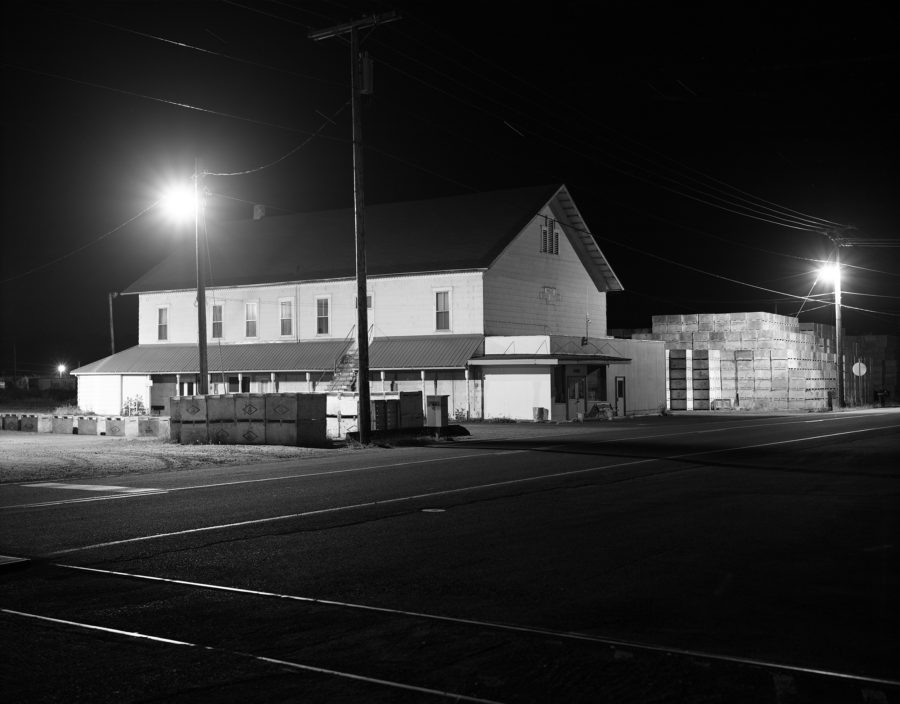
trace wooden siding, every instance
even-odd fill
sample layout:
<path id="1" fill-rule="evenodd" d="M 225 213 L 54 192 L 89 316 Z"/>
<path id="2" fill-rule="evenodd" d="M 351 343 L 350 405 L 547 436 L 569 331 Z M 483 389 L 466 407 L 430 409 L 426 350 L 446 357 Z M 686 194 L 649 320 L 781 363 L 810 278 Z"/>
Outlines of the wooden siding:
<path id="1" fill-rule="evenodd" d="M 559 255 L 540 253 L 542 217 L 537 216 L 510 244 L 484 276 L 484 332 L 488 335 L 585 335 L 585 307 L 591 320 L 589 334 L 593 337 L 606 335 L 606 304 L 605 293 L 598 291 L 588 275 L 565 234 L 566 229 L 560 224 Z M 541 212 L 544 216 L 556 218 L 548 206 Z M 555 289 L 555 295 L 546 295 L 546 289 Z"/>
<path id="2" fill-rule="evenodd" d="M 209 343 L 236 343 L 294 341 L 327 338 L 342 339 L 354 330 L 356 322 L 356 280 L 331 280 L 298 284 L 207 289 L 207 339 Z M 481 334 L 483 329 L 482 271 L 377 278 L 368 281 L 368 292 L 374 299 L 369 322 L 376 337 L 392 337 L 435 334 L 434 289 L 451 290 L 451 329 L 445 332 L 455 334 Z M 157 333 L 157 308 L 168 307 L 168 334 L 165 344 L 197 343 L 195 292 L 191 290 L 139 294 L 139 344 L 158 344 Z M 322 336 L 316 334 L 316 301 L 317 297 L 330 297 L 329 334 Z M 294 301 L 294 318 L 291 335 L 281 336 L 279 301 L 285 299 Z M 245 304 L 250 301 L 258 302 L 257 337 L 245 337 Z M 223 334 L 221 338 L 212 338 L 212 307 L 215 303 L 223 306 Z"/>

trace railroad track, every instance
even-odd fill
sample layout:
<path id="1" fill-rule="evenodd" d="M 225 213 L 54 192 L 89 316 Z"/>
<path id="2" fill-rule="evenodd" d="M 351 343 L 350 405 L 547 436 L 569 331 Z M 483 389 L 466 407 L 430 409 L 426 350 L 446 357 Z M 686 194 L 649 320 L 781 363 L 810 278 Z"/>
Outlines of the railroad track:
<path id="1" fill-rule="evenodd" d="M 89 701 L 275 701 L 300 698 L 306 702 L 358 701 L 561 702 L 752 702 L 762 704 L 792 702 L 900 702 L 900 681 L 817 667 L 610 637 L 596 634 L 430 613 L 238 586 L 208 583 L 55 562 L 38 562 L 0 577 L 0 611 L 5 636 L 4 685 L 18 701 L 81 701 L 77 691 L 89 692 Z M 60 663 L 89 651 L 109 660 L 103 680 L 116 683 L 104 690 L 77 661 L 74 673 L 61 664 L 58 681 L 45 665 L 53 650 Z M 76 686 L 72 676 L 88 679 Z"/>

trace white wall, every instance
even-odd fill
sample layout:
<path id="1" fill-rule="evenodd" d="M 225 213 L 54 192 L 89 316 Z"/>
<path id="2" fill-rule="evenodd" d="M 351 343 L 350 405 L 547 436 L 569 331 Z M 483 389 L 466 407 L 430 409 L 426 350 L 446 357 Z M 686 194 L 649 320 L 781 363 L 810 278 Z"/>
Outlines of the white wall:
<path id="1" fill-rule="evenodd" d="M 499 368 L 492 367 L 483 369 L 484 418 L 505 418 L 533 420 L 533 407 L 551 408 L 551 375 L 548 367 L 535 368 L 505 367 Z"/>
<path id="2" fill-rule="evenodd" d="M 141 400 L 147 412 L 150 413 L 151 403 L 151 398 L 150 389 L 152 384 L 150 375 L 121 375 L 122 384 L 121 385 L 122 389 L 121 394 L 122 404 L 133 398 Z M 121 414 L 121 407 L 117 413 Z"/>
<path id="3" fill-rule="evenodd" d="M 489 336 L 485 338 L 485 355 L 500 354 L 541 354 L 546 355 L 551 353 L 551 341 L 549 335 L 535 335 L 531 336 Z"/>
<path id="4" fill-rule="evenodd" d="M 283 285 L 207 289 L 207 339 L 212 343 L 212 305 L 223 305 L 223 343 L 266 342 L 324 338 L 343 339 L 355 327 L 357 316 L 355 306 L 356 280 L 346 279 Z M 436 289 L 451 291 L 451 327 L 447 334 L 475 334 L 483 332 L 482 271 L 445 274 L 428 274 L 370 279 L 366 284 L 374 306 L 369 312 L 369 325 L 374 327 L 374 336 L 436 335 L 434 302 Z M 139 344 L 197 343 L 197 314 L 194 291 L 139 294 Z M 294 318 L 291 336 L 281 336 L 279 301 L 287 298 L 294 302 Z M 316 301 L 317 297 L 330 297 L 328 335 L 317 335 Z M 258 302 L 257 338 L 248 338 L 245 334 L 245 304 L 250 301 Z M 165 341 L 158 340 L 158 308 L 168 307 L 168 333 Z"/>
<path id="5" fill-rule="evenodd" d="M 606 335 L 606 296 L 596 289 L 566 235 L 566 228 L 560 225 L 559 254 L 540 253 L 541 228 L 546 219 L 540 216 L 531 221 L 484 275 L 484 317 L 485 335 L 585 335 L 585 311 L 590 316 L 590 337 Z M 556 294 L 548 296 L 542 294 L 544 287 L 555 289 Z M 541 215 L 556 218 L 548 206 Z"/>
<path id="6" fill-rule="evenodd" d="M 661 341 L 622 339 L 607 339 L 610 354 L 615 354 L 631 359 L 631 364 L 610 364 L 607 371 L 607 397 L 610 403 L 615 403 L 615 377 L 621 376 L 626 378 L 626 413 L 630 415 L 650 414 L 658 412 L 659 408 L 667 404 L 667 384 L 666 379 L 667 369 L 665 343 Z"/>
<path id="7" fill-rule="evenodd" d="M 78 405 L 83 412 L 101 415 L 113 415 L 117 416 L 121 414 L 122 407 L 121 388 L 123 378 L 119 375 L 78 375 L 77 395 Z"/>

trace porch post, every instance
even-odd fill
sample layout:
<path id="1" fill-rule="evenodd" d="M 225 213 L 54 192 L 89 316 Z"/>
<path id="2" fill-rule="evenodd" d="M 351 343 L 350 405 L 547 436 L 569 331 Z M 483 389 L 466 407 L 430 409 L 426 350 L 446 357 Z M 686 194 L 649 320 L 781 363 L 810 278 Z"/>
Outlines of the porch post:
<path id="1" fill-rule="evenodd" d="M 421 376 L 422 392 L 422 408 L 423 416 L 426 416 L 427 412 L 427 403 L 426 374 L 425 369 L 420 371 Z"/>

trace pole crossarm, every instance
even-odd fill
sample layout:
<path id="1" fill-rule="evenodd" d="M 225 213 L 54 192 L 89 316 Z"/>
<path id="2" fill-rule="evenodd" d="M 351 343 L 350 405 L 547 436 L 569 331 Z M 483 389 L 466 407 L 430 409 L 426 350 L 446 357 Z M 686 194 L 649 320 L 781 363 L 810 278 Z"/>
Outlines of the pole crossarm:
<path id="1" fill-rule="evenodd" d="M 308 38 L 317 41 L 343 35 L 348 33 L 355 29 L 367 28 L 401 19 L 400 13 L 394 11 L 368 16 L 356 20 L 332 27 L 313 31 L 308 34 Z"/>

